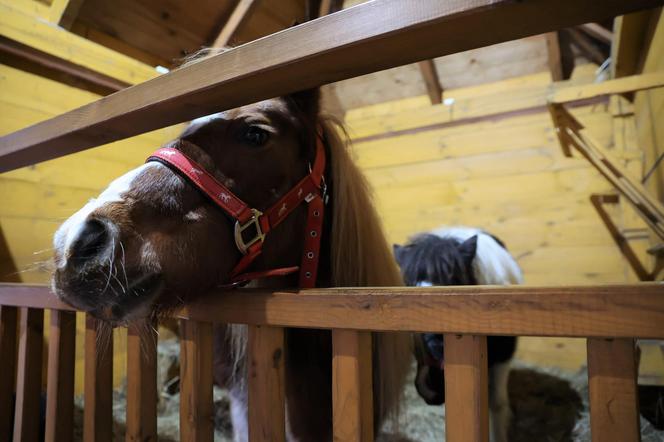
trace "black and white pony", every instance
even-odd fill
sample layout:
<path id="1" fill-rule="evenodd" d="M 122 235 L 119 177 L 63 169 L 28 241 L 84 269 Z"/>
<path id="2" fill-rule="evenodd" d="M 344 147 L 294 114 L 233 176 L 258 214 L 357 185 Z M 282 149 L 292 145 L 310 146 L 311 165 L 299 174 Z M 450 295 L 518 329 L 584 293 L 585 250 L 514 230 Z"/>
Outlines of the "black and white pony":
<path id="1" fill-rule="evenodd" d="M 413 237 L 406 245 L 394 245 L 395 257 L 400 266 L 405 283 L 410 286 L 485 285 L 506 285 L 522 283 L 522 273 L 517 263 L 499 239 L 479 229 L 466 227 L 455 227 L 439 229 Z M 492 441 L 497 442 L 506 442 L 511 416 L 507 384 L 510 370 L 510 363 L 516 348 L 516 337 L 488 336 L 487 341 L 487 352 L 489 371 L 489 398 L 492 426 Z M 430 405 L 439 405 L 445 403 L 444 378 L 444 355 L 443 336 L 439 334 L 423 334 L 415 337 L 415 347 L 418 364 L 415 385 L 420 396 Z"/>

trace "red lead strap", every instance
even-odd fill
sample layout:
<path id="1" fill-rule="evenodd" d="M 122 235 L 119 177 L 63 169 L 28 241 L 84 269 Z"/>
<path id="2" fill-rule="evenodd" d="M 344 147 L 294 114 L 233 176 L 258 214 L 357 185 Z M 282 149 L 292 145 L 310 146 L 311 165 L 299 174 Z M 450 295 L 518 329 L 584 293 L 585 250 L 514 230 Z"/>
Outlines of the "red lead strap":
<path id="1" fill-rule="evenodd" d="M 230 191 L 227 187 L 220 183 L 200 165 L 175 148 L 160 148 L 149 157 L 146 162 L 157 161 L 179 171 L 194 185 L 203 192 L 218 206 L 236 221 L 234 231 L 236 245 L 243 256 L 230 274 L 231 285 L 237 285 L 259 278 L 292 274 L 298 270 L 298 266 L 254 272 L 243 273 L 262 251 L 265 236 L 303 202 L 308 204 L 308 212 L 304 236 L 303 254 L 299 268 L 300 272 L 299 286 L 303 288 L 315 287 L 318 266 L 324 211 L 325 185 L 323 176 L 325 167 L 325 152 L 321 135 L 318 135 L 316 146 L 316 156 L 310 173 L 268 209 L 264 213 L 251 207 Z M 248 240 L 246 235 L 252 235 Z"/>

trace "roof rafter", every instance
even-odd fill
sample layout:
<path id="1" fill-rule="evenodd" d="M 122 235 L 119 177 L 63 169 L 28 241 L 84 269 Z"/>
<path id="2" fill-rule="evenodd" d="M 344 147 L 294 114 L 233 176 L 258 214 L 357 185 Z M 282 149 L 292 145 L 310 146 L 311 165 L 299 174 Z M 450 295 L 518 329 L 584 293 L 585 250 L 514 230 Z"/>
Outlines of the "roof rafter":
<path id="1" fill-rule="evenodd" d="M 228 20 L 223 27 L 213 44 L 214 47 L 221 48 L 228 47 L 239 30 L 247 21 L 260 2 L 259 0 L 239 0 L 239 1 Z"/>
<path id="2" fill-rule="evenodd" d="M 439 79 L 437 69 L 433 60 L 429 59 L 430 60 L 425 60 L 418 63 L 419 68 L 427 89 L 431 104 L 442 104 L 442 99 L 443 89 Z"/>
<path id="3" fill-rule="evenodd" d="M 53 0 L 49 12 L 49 20 L 61 27 L 70 30 L 77 16 L 84 0 Z"/>

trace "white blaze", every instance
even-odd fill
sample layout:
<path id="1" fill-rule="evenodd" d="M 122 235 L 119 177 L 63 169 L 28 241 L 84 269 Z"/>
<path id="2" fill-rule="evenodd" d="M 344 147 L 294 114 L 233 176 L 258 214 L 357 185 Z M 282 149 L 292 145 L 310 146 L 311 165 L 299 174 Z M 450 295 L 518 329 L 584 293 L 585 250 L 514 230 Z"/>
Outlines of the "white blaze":
<path id="1" fill-rule="evenodd" d="M 150 162 L 130 171 L 116 179 L 95 199 L 92 199 L 84 206 L 63 223 L 56 232 L 54 236 L 54 246 L 55 250 L 61 258 L 56 264 L 59 268 L 63 268 L 66 264 L 66 259 L 69 249 L 81 231 L 89 215 L 94 211 L 109 203 L 124 201 L 124 194 L 129 190 L 134 179 L 143 172 L 149 168 L 154 167 L 165 167 L 161 164 L 156 162 Z"/>

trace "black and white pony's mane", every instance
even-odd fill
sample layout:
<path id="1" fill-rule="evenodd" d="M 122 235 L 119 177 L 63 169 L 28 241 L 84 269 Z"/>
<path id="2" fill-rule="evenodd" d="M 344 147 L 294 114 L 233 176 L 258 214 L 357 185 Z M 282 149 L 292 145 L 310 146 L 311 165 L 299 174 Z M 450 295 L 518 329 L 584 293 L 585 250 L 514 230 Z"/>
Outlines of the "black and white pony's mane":
<path id="1" fill-rule="evenodd" d="M 454 285 L 499 285 L 520 284 L 524 281 L 519 266 L 507 250 L 502 241 L 490 234 L 479 229 L 467 227 L 438 228 L 429 233 L 417 235 L 405 246 L 394 245 L 395 256 L 400 265 L 404 281 L 409 286 Z"/>

